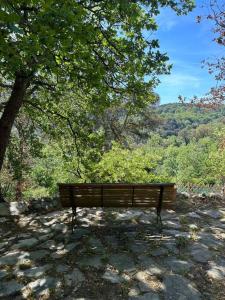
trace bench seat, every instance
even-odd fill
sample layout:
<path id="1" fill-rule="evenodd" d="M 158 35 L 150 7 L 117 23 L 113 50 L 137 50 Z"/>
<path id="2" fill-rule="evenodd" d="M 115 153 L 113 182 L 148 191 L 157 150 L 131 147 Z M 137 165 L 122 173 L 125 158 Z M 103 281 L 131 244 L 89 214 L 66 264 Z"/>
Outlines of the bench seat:
<path id="1" fill-rule="evenodd" d="M 118 183 L 110 184 L 76 183 L 75 184 L 59 183 L 59 193 L 62 207 L 71 207 L 73 212 L 73 221 L 75 216 L 77 207 L 112 207 L 119 208 L 117 207 L 130 208 L 149 208 L 156 207 L 157 219 L 161 221 L 161 209 L 174 209 L 176 194 L 176 188 L 174 183 L 163 183 L 141 184 L 122 184 Z"/>

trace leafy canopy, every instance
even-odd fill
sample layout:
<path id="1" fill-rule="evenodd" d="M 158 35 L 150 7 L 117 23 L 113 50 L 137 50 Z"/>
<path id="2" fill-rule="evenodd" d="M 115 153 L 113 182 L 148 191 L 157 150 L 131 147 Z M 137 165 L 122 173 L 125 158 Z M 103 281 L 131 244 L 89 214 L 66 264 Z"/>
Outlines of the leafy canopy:
<path id="1" fill-rule="evenodd" d="M 157 39 L 147 40 L 144 33 L 146 30 L 153 31 L 158 29 L 154 18 L 159 12 L 160 6 L 169 6 L 179 14 L 186 13 L 193 8 L 193 2 L 189 0 L 183 1 L 166 0 L 152 1 L 141 0 L 137 1 L 117 0 L 109 1 L 69 0 L 65 1 L 53 0 L 46 1 L 42 0 L 3 0 L 0 4 L 0 77 L 4 84 L 14 80 L 16 73 L 29 78 L 33 92 L 37 86 L 49 89 L 53 92 L 50 88 L 56 85 L 62 89 L 68 83 L 66 89 L 75 87 L 76 89 L 81 88 L 87 92 L 93 89 L 96 93 L 94 100 L 104 99 L 110 90 L 118 94 L 124 93 L 143 95 L 156 83 L 156 74 L 168 72 L 167 56 L 158 51 L 159 44 Z M 149 80 L 145 80 L 147 75 L 150 75 Z M 138 105 L 138 98 L 133 99 Z"/>

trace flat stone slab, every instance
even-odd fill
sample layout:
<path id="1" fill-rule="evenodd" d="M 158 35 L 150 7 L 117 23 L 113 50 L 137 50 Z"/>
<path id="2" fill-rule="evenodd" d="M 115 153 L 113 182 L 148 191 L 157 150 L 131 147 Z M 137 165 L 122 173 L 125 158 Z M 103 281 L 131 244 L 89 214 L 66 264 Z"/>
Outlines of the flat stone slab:
<path id="1" fill-rule="evenodd" d="M 12 281 L 4 282 L 0 282 L 0 297 L 7 297 L 11 296 L 12 297 L 20 293 L 20 292 L 24 286 L 21 284 L 20 284 L 15 280 L 10 280 Z"/>
<path id="2" fill-rule="evenodd" d="M 84 256 L 80 257 L 77 261 L 78 266 L 80 266 L 82 268 L 93 267 L 97 269 L 101 268 L 103 266 L 102 257 L 103 256 L 97 255 L 87 255 L 89 256 Z"/>
<path id="3" fill-rule="evenodd" d="M 218 219 L 223 217 L 223 213 L 221 211 L 217 210 L 210 209 L 208 210 L 200 210 L 199 209 L 198 214 L 202 214 L 201 215 L 210 217 L 214 219 Z"/>
<path id="4" fill-rule="evenodd" d="M 84 280 L 85 282 L 85 278 L 83 274 L 79 269 L 75 268 L 74 268 L 72 272 L 68 274 L 64 275 L 64 278 L 66 286 L 73 286 L 71 287 L 75 288 L 79 287 L 82 283 Z"/>
<path id="5" fill-rule="evenodd" d="M 124 281 L 125 280 L 114 271 L 110 270 L 108 270 L 103 274 L 102 278 L 114 284 L 118 284 Z"/>
<path id="6" fill-rule="evenodd" d="M 135 296 L 129 297 L 129 300 L 160 300 L 160 298 L 157 294 L 152 292 L 148 292 L 148 293 L 143 294 L 145 295 Z"/>
<path id="7" fill-rule="evenodd" d="M 0 280 L 5 279 L 3 278 L 7 277 L 8 274 L 6 270 L 0 270 Z"/>
<path id="8" fill-rule="evenodd" d="M 215 280 L 225 280 L 225 260 L 220 260 L 220 261 L 216 263 L 214 262 L 209 262 L 210 268 L 207 272 L 208 277 Z"/>
<path id="9" fill-rule="evenodd" d="M 18 277 L 36 278 L 43 276 L 47 271 L 51 269 L 52 266 L 49 264 L 46 265 L 38 267 L 33 267 L 29 269 L 23 270 L 15 270 L 13 273 Z"/>
<path id="10" fill-rule="evenodd" d="M 35 251 L 31 251 L 30 254 L 30 258 L 34 260 L 42 260 L 44 258 L 48 257 L 50 253 L 49 251 L 45 250 L 37 250 Z"/>
<path id="11" fill-rule="evenodd" d="M 165 286 L 165 299 L 169 299 L 173 300 L 177 299 L 194 300 L 200 300 L 201 296 L 199 292 L 193 285 L 190 281 L 183 277 L 179 275 L 166 275 L 164 278 L 163 282 Z"/>
<path id="12" fill-rule="evenodd" d="M 12 251 L 10 252 L 9 252 L 5 255 L 1 257 L 0 258 L 0 266 L 7 265 L 11 266 L 19 263 L 24 259 L 29 258 L 29 256 L 30 256 L 28 252 L 18 251 Z"/>
<path id="13" fill-rule="evenodd" d="M 28 239 L 20 240 L 18 243 L 12 246 L 12 249 L 29 249 L 33 247 L 39 243 L 38 239 L 34 238 L 30 238 Z"/>
<path id="14" fill-rule="evenodd" d="M 56 279 L 56 278 L 48 276 L 45 276 L 45 277 L 37 279 L 38 280 L 33 281 L 28 284 L 22 289 L 22 293 L 26 300 L 30 294 L 39 296 L 48 289 L 56 289 L 57 286 L 59 286 L 59 280 Z M 36 298 L 39 299 L 41 298 Z"/>
<path id="15" fill-rule="evenodd" d="M 169 258 L 164 260 L 166 261 L 164 262 L 168 269 L 175 273 L 181 273 L 188 272 L 193 265 L 193 263 L 191 262 L 186 261 L 177 259 L 178 258 L 170 257 Z"/>
<path id="16" fill-rule="evenodd" d="M 127 221 L 137 218 L 139 218 L 143 213 L 144 212 L 136 211 L 129 210 L 123 213 L 117 213 L 116 218 L 118 220 L 123 221 Z"/>
<path id="17" fill-rule="evenodd" d="M 120 271 L 131 271 L 135 270 L 135 265 L 134 261 L 131 256 L 128 255 L 130 254 L 112 254 L 109 259 L 109 263 L 114 267 Z"/>
<path id="18" fill-rule="evenodd" d="M 193 259 L 197 262 L 201 263 L 205 263 L 212 259 L 213 255 L 209 250 L 207 246 L 203 244 L 197 243 L 195 244 L 190 246 L 190 248 L 189 248 Z"/>

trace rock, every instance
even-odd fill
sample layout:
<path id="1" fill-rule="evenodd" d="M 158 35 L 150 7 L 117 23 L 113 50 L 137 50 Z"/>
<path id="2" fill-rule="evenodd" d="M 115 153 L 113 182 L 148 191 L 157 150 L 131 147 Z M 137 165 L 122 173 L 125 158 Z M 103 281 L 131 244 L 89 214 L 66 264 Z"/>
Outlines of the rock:
<path id="1" fill-rule="evenodd" d="M 101 256 L 97 255 L 96 256 L 92 256 L 88 255 L 89 256 L 82 256 L 77 262 L 78 265 L 82 268 L 93 267 L 97 269 L 101 268 L 103 265 L 103 263 L 101 259 Z"/>
<path id="2" fill-rule="evenodd" d="M 0 217 L 10 216 L 10 211 L 9 204 L 7 203 L 0 203 Z"/>
<path id="3" fill-rule="evenodd" d="M 49 264 L 46 265 L 38 267 L 34 267 L 29 269 L 23 270 L 16 270 L 12 273 L 14 274 L 18 277 L 36 278 L 43 276 L 47 271 L 51 269 L 52 266 Z"/>
<path id="4" fill-rule="evenodd" d="M 83 228 L 75 228 L 74 232 L 71 234 L 70 239 L 72 240 L 76 240 L 88 235 L 89 233 L 90 235 L 90 230 Z"/>
<path id="5" fill-rule="evenodd" d="M 7 277 L 8 274 L 6 270 L 0 270 L 0 281 L 6 277 Z"/>
<path id="6" fill-rule="evenodd" d="M 124 221 L 128 221 L 133 219 L 138 218 L 144 213 L 140 211 L 136 211 L 128 210 L 126 212 L 122 213 L 118 213 L 116 217 L 117 220 Z"/>
<path id="7" fill-rule="evenodd" d="M 4 282 L 0 282 L 0 297 L 12 297 L 17 295 L 18 294 L 19 294 L 23 287 L 23 285 L 18 283 L 14 280 L 10 280 L 12 281 Z M 9 298 L 12 299 L 14 298 Z"/>
<path id="8" fill-rule="evenodd" d="M 49 255 L 49 251 L 45 250 L 37 250 L 35 251 L 31 251 L 30 254 L 30 258 L 36 260 L 40 260 L 44 258 L 47 258 Z"/>
<path id="9" fill-rule="evenodd" d="M 99 239 L 92 237 L 91 237 L 88 242 L 89 246 L 93 252 L 94 251 L 96 253 L 100 253 L 100 254 L 104 252 L 105 252 L 104 246 L 103 245 Z"/>
<path id="10" fill-rule="evenodd" d="M 179 275 L 166 275 L 163 282 L 165 286 L 165 299 L 171 300 L 175 299 L 196 300 L 200 300 L 201 296 L 199 292 L 193 285 L 190 281 L 183 277 Z"/>
<path id="11" fill-rule="evenodd" d="M 214 262 L 210 262 L 209 264 L 211 268 L 207 271 L 207 273 L 208 277 L 213 279 L 216 280 L 225 280 L 225 260 L 222 260 L 216 263 Z"/>
<path id="12" fill-rule="evenodd" d="M 150 275 L 147 271 L 139 271 L 139 272 L 135 274 L 135 279 L 140 282 L 138 282 L 138 286 L 141 292 L 148 292 L 152 291 L 152 287 L 149 283 L 149 279 Z"/>
<path id="13" fill-rule="evenodd" d="M 24 259 L 29 258 L 29 254 L 28 252 L 18 251 L 13 251 L 9 252 L 5 255 L 0 257 L 0 266 L 1 266 L 5 265 L 12 266 L 19 263 Z"/>
<path id="14" fill-rule="evenodd" d="M 149 253 L 151 254 L 151 255 L 155 257 L 168 255 L 169 252 L 168 249 L 162 247 L 158 247 L 160 248 L 155 249 Z"/>
<path id="15" fill-rule="evenodd" d="M 196 244 L 190 246 L 190 248 L 191 254 L 193 258 L 196 262 L 205 263 L 212 259 L 212 253 L 211 253 L 206 245 L 198 243 L 194 243 Z"/>
<path id="16" fill-rule="evenodd" d="M 129 300 L 160 300 L 160 298 L 157 294 L 152 292 L 148 292 L 148 293 L 143 294 L 145 295 L 139 296 L 129 297 Z"/>
<path id="17" fill-rule="evenodd" d="M 58 224 L 53 224 L 52 227 L 52 229 L 58 232 L 66 233 L 68 230 L 68 226 L 64 224 L 62 224 L 56 223 Z"/>
<path id="18" fill-rule="evenodd" d="M 162 268 L 155 263 L 155 259 L 152 258 L 146 255 L 141 255 L 139 256 L 138 257 L 139 263 L 141 267 L 145 269 L 149 274 L 154 275 L 159 275 L 163 273 L 163 272 Z"/>
<path id="19" fill-rule="evenodd" d="M 133 298 L 131 297 L 136 297 L 140 294 L 140 290 L 136 287 L 134 287 L 130 289 L 128 293 L 128 297 L 129 296 L 132 298 L 128 298 L 131 299 Z"/>
<path id="20" fill-rule="evenodd" d="M 56 245 L 55 241 L 53 240 L 47 240 L 47 241 L 41 244 L 40 246 L 41 248 L 46 249 L 55 250 L 57 246 Z"/>
<path id="21" fill-rule="evenodd" d="M 190 198 L 190 194 L 186 192 L 177 192 L 176 195 L 176 200 L 186 200 Z"/>
<path id="22" fill-rule="evenodd" d="M 61 282 L 59 281 L 55 278 L 48 276 L 41 278 L 31 282 L 25 286 L 22 290 L 22 292 L 23 296 L 26 300 L 31 293 L 31 295 L 42 296 L 43 294 L 47 294 L 45 293 L 50 290 L 47 289 L 54 289 L 54 290 L 61 285 Z M 39 299 L 42 297 L 37 297 L 39 298 L 35 298 L 35 299 Z"/>
<path id="23" fill-rule="evenodd" d="M 77 247 L 81 245 L 80 242 L 73 242 L 75 243 L 70 243 L 65 246 L 65 249 L 69 252 L 73 250 Z"/>
<path id="24" fill-rule="evenodd" d="M 130 246 L 130 250 L 136 254 L 140 254 L 148 251 L 149 247 L 148 243 L 144 241 L 135 241 L 137 240 L 133 241 L 131 245 Z"/>
<path id="25" fill-rule="evenodd" d="M 193 265 L 191 262 L 181 260 L 174 258 L 169 258 L 165 260 L 166 267 L 167 266 L 172 272 L 177 273 L 181 273 L 188 272 Z"/>
<path id="26" fill-rule="evenodd" d="M 123 272 L 129 271 L 127 272 L 135 270 L 135 265 L 133 259 L 127 254 L 113 254 L 109 259 L 109 263 L 114 267 L 120 271 L 125 271 Z"/>
<path id="27" fill-rule="evenodd" d="M 194 212 L 190 212 L 186 214 L 186 216 L 197 219 L 201 219 L 201 215 L 200 217 L 197 213 Z"/>
<path id="28" fill-rule="evenodd" d="M 85 282 L 85 278 L 83 274 L 79 269 L 75 268 L 76 269 L 72 269 L 74 270 L 69 274 L 64 275 L 65 283 L 66 285 L 70 287 L 71 286 L 77 288 L 81 285 L 84 280 Z"/>
<path id="29" fill-rule="evenodd" d="M 219 249 L 217 248 L 223 246 L 223 241 L 219 240 L 217 240 L 215 236 L 213 234 L 207 233 L 200 233 L 198 236 L 202 244 L 203 244 L 215 250 Z"/>
<path id="30" fill-rule="evenodd" d="M 28 211 L 28 208 L 26 203 L 21 201 L 22 202 L 10 202 L 10 207 L 9 207 L 11 215 L 15 215 L 19 216 L 24 213 Z"/>
<path id="31" fill-rule="evenodd" d="M 55 210 L 59 210 L 61 208 L 61 204 L 59 200 L 59 198 L 52 198 L 44 197 L 46 198 L 36 199 L 30 199 L 28 207 L 29 211 L 34 212 L 39 212 L 43 214 L 43 212 L 50 212 Z"/>
<path id="32" fill-rule="evenodd" d="M 176 255 L 179 254 L 179 249 L 178 251 L 177 245 L 175 241 L 167 241 L 163 243 L 163 246 L 167 248 L 169 251 L 171 253 Z"/>
<path id="33" fill-rule="evenodd" d="M 177 222 L 173 220 L 167 220 L 163 222 L 163 226 L 166 227 L 174 229 L 178 229 L 178 231 L 181 227 L 180 223 Z"/>
<path id="34" fill-rule="evenodd" d="M 67 273 L 69 270 L 69 266 L 64 264 L 60 264 L 56 266 L 56 272 L 61 273 Z"/>
<path id="35" fill-rule="evenodd" d="M 206 216 L 210 217 L 214 219 L 222 218 L 223 217 L 223 213 L 218 210 L 208 209 L 210 210 L 199 210 L 198 213 L 204 216 Z"/>
<path id="36" fill-rule="evenodd" d="M 118 284 L 122 282 L 123 280 L 123 278 L 116 273 L 117 272 L 111 270 L 107 270 L 103 275 L 102 278 L 108 281 L 109 281 L 114 284 Z"/>
<path id="37" fill-rule="evenodd" d="M 18 243 L 12 246 L 12 249 L 29 249 L 33 247 L 38 244 L 39 241 L 35 238 L 30 238 L 28 239 L 20 240 Z"/>
<path id="38" fill-rule="evenodd" d="M 208 197 L 214 200 L 222 200 L 223 199 L 223 195 L 220 193 L 210 193 L 209 192 Z"/>

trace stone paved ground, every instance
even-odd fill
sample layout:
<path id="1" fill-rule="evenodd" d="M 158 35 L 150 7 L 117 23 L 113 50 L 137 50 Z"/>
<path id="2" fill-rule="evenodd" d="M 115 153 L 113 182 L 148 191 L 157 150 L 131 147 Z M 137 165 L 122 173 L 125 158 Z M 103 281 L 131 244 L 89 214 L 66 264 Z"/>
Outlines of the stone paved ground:
<path id="1" fill-rule="evenodd" d="M 176 212 L 172 211 L 163 212 L 164 228 L 163 233 L 159 234 L 156 227 L 154 210 L 98 209 L 84 209 L 79 211 L 76 230 L 71 235 L 69 219 L 71 212 L 67 210 L 41 215 L 33 214 L 11 221 L 6 218 L 0 218 L 0 299 L 100 299 L 156 300 L 160 299 L 189 300 L 205 299 L 220 300 L 225 299 L 225 208 L 218 207 L 217 209 L 207 208 L 201 208 L 194 211 L 188 210 Z"/>

